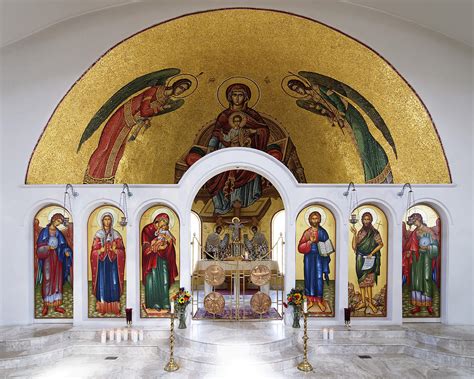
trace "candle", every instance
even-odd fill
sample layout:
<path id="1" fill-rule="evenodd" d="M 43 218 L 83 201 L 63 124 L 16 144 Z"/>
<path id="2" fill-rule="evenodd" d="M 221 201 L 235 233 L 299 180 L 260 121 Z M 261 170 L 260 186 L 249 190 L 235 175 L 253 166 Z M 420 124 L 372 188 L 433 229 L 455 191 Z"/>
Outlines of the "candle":
<path id="1" fill-rule="evenodd" d="M 333 340 L 334 338 L 334 330 L 335 329 L 331 328 L 329 330 L 329 336 L 328 334 L 329 340 Z"/>
<path id="2" fill-rule="evenodd" d="M 132 329 L 131 333 L 131 337 L 133 342 L 136 343 L 138 342 L 138 334 L 137 330 L 133 329 Z"/>
<path id="3" fill-rule="evenodd" d="M 305 313 L 309 312 L 308 311 L 307 299 L 304 299 L 303 304 L 303 312 Z"/>
<path id="4" fill-rule="evenodd" d="M 126 321 L 127 325 L 131 325 L 132 323 L 132 308 L 126 308 Z"/>
<path id="5" fill-rule="evenodd" d="M 250 259 L 249 258 L 248 252 L 245 252 L 244 255 L 244 259 L 246 260 Z"/>
<path id="6" fill-rule="evenodd" d="M 122 331 L 122 337 L 124 341 L 128 341 L 128 329 L 124 328 Z"/>
<path id="7" fill-rule="evenodd" d="M 344 308 L 344 319 L 346 323 L 349 322 L 350 322 L 351 310 L 350 308 Z"/>
<path id="8" fill-rule="evenodd" d="M 102 330 L 101 335 L 101 343 L 106 343 L 107 337 L 106 331 L 104 330 Z"/>
<path id="9" fill-rule="evenodd" d="M 328 334 L 328 330 L 327 328 L 323 328 L 323 340 L 327 340 L 329 336 Z"/>
<path id="10" fill-rule="evenodd" d="M 173 314 L 174 314 L 174 301 L 172 301 L 170 305 L 171 305 L 170 313 Z"/>
<path id="11" fill-rule="evenodd" d="M 144 333 L 143 329 L 140 329 L 138 333 L 138 337 L 139 341 L 143 341 L 144 339 Z"/>
<path id="12" fill-rule="evenodd" d="M 122 334 L 120 329 L 117 329 L 115 335 L 116 333 L 116 342 L 120 343 L 121 341 Z"/>
<path id="13" fill-rule="evenodd" d="M 110 329 L 112 330 L 109 330 L 109 340 L 112 341 L 115 339 L 115 333 L 114 329 Z"/>

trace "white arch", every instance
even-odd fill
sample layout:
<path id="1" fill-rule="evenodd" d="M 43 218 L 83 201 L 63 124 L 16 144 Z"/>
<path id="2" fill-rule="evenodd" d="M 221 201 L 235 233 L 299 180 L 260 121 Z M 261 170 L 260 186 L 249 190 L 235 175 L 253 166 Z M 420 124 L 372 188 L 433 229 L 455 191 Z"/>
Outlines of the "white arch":
<path id="1" fill-rule="evenodd" d="M 188 169 L 181 179 L 179 183 L 180 188 L 188 190 L 186 209 L 191 209 L 193 201 L 199 190 L 209 179 L 225 171 L 235 169 L 243 169 L 255 172 L 263 176 L 273 184 L 282 198 L 285 209 L 288 209 L 289 203 L 289 192 L 298 184 L 292 173 L 279 161 L 266 153 L 259 150 L 248 148 L 237 148 L 228 148 L 219 150 L 205 156 L 199 160 Z"/>

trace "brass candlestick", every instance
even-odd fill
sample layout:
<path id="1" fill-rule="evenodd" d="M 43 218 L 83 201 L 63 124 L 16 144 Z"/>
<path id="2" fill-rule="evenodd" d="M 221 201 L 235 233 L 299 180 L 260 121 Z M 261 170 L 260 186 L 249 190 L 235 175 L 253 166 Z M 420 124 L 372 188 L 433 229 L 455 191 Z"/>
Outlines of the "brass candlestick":
<path id="1" fill-rule="evenodd" d="M 170 340 L 170 357 L 169 361 L 164 368 L 165 371 L 171 372 L 176 371 L 179 369 L 179 365 L 174 361 L 174 312 L 171 313 Z"/>
<path id="2" fill-rule="evenodd" d="M 307 312 L 303 312 L 304 322 L 304 333 L 302 338 L 303 340 L 304 353 L 304 357 L 302 362 L 298 364 L 297 368 L 301 371 L 305 372 L 309 372 L 313 370 L 313 369 L 312 365 L 308 362 L 307 355 L 307 342 L 308 338 L 307 333 Z"/>

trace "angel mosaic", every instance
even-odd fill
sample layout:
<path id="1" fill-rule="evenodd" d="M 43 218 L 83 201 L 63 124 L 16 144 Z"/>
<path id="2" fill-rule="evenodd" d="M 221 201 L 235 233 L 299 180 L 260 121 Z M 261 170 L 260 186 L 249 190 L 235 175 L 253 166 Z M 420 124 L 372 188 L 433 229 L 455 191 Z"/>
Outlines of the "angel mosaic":
<path id="1" fill-rule="evenodd" d="M 363 116 L 368 117 L 390 145 L 397 158 L 397 153 L 395 143 L 388 128 L 383 119 L 372 104 L 359 93 L 349 86 L 332 78 L 313 72 L 300 71 L 297 75 L 292 74 L 284 78 L 282 82 L 282 90 L 290 96 L 299 99 L 295 102 L 299 107 L 315 114 L 323 116 L 329 119 L 333 126 L 339 127 L 342 132 L 349 131 L 355 143 L 363 168 L 366 183 L 393 183 L 393 176 L 388 157 L 382 146 L 374 139 Z"/>
<path id="2" fill-rule="evenodd" d="M 188 74 L 180 74 L 180 69 L 172 68 L 150 73 L 134 79 L 114 94 L 97 112 L 87 126 L 83 133 L 78 148 L 78 152 L 81 147 L 99 128 L 105 122 L 98 144 L 90 157 L 84 179 L 84 183 L 114 183 L 116 171 L 126 148 L 126 144 L 135 140 L 140 132 L 145 132 L 151 125 L 151 118 L 175 111 L 184 104 L 183 97 L 189 96 L 197 87 L 197 78 Z"/>

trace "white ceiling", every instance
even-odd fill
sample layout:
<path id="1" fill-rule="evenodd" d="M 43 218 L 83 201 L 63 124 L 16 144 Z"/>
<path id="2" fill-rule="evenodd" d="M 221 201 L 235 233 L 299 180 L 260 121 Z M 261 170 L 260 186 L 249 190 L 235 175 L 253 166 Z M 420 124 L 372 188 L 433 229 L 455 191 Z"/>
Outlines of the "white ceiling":
<path id="1" fill-rule="evenodd" d="M 474 0 L 340 0 L 341 2 L 369 8 L 406 20 L 440 33 L 453 39 L 473 47 L 474 43 L 473 21 L 474 15 Z"/>
<path id="2" fill-rule="evenodd" d="M 473 18 L 473 6 L 474 0 L 334 0 L 339 2 L 354 6 L 367 8 L 397 17 L 443 34 L 457 41 L 474 47 Z M 5 46 L 24 38 L 51 25 L 73 17 L 111 7 L 140 2 L 148 0 L 0 0 L 0 46 Z"/>

